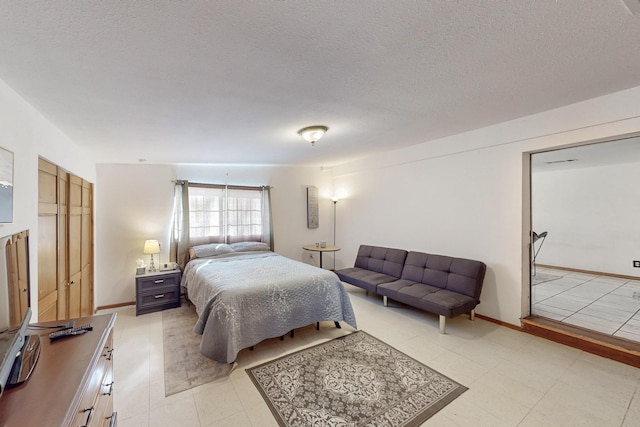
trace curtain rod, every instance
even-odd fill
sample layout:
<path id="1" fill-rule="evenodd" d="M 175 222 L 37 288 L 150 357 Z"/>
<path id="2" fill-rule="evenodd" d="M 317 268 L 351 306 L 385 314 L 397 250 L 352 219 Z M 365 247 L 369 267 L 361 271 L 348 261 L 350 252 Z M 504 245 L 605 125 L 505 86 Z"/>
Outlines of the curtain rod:
<path id="1" fill-rule="evenodd" d="M 177 179 L 171 181 L 177 185 L 184 185 L 186 182 L 189 185 L 196 187 L 223 188 L 234 189 L 274 189 L 274 187 L 266 185 L 258 186 L 244 186 L 224 184 L 199 183 L 194 182 L 190 182 L 187 180 L 183 180 Z"/>

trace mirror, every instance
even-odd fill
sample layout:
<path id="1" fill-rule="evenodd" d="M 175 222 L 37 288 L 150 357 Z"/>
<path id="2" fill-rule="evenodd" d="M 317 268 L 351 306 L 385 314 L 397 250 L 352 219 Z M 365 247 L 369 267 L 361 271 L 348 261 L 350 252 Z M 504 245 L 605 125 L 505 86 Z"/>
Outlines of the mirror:
<path id="1" fill-rule="evenodd" d="M 5 328 L 11 328 L 20 326 L 25 313 L 30 306 L 29 283 L 29 232 L 26 230 L 21 232 L 2 238 L 0 244 L 4 248 L 5 256 L 4 263 L 0 263 L 2 267 L 0 273 L 0 306 L 2 309 L 2 319 L 0 319 L 0 327 Z"/>

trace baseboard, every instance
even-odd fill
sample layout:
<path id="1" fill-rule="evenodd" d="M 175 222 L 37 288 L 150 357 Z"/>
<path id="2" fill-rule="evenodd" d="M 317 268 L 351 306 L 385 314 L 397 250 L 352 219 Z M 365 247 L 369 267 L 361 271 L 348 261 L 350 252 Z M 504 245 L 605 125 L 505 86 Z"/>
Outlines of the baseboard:
<path id="1" fill-rule="evenodd" d="M 578 349 L 610 359 L 636 367 L 640 367 L 640 343 L 599 333 L 586 329 L 571 325 L 535 316 L 531 316 L 521 320 L 523 325 L 522 330 L 527 333 Z"/>
<path id="2" fill-rule="evenodd" d="M 128 306 L 134 305 L 136 304 L 135 300 L 130 302 L 126 302 L 108 305 L 102 306 L 97 307 L 94 312 L 95 313 L 96 313 L 100 310 L 105 310 L 123 307 Z"/>
<path id="3" fill-rule="evenodd" d="M 498 320 L 487 316 L 476 313 L 475 316 L 476 317 L 489 322 L 493 323 L 515 330 L 522 332 L 523 332 L 523 328 L 520 326 L 515 325 Z"/>
<path id="4" fill-rule="evenodd" d="M 619 274 L 610 273 L 588 270 L 557 266 L 536 263 L 536 268 L 547 268 L 566 271 L 588 274 L 593 275 L 612 277 L 633 280 L 640 280 L 640 276 L 623 275 Z"/>

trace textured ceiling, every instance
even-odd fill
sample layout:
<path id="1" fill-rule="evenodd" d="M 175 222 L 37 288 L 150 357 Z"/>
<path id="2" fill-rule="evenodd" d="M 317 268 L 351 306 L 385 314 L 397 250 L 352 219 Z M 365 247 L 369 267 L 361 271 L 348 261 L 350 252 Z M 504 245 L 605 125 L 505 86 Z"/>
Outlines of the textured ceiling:
<path id="1" fill-rule="evenodd" d="M 315 165 L 330 166 L 371 153 L 414 144 L 516 118 L 640 85 L 640 19 L 629 12 L 622 0 L 450 1 L 250 1 L 145 1 L 1 0 L 0 5 L 0 77 L 80 146 L 95 153 L 98 162 L 155 162 Z M 298 129 L 315 123 L 331 127 L 326 136 L 313 147 L 295 133 Z"/>

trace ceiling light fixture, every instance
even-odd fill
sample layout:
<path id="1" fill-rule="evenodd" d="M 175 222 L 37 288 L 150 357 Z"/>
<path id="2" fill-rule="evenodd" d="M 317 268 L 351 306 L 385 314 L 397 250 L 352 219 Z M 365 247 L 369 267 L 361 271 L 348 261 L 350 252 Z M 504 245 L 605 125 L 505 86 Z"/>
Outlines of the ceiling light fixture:
<path id="1" fill-rule="evenodd" d="M 322 138 L 324 134 L 330 129 L 326 126 L 318 125 L 313 125 L 315 126 L 310 126 L 303 128 L 298 131 L 298 134 L 302 136 L 307 142 L 310 142 L 314 147 L 315 142 Z"/>

